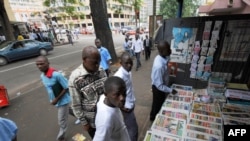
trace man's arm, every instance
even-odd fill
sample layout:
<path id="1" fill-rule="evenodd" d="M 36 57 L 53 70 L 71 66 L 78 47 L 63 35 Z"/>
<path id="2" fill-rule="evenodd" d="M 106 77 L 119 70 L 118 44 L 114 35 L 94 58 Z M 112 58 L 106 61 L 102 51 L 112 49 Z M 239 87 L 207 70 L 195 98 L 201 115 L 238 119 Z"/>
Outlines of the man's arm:
<path id="1" fill-rule="evenodd" d="M 158 90 L 168 93 L 171 93 L 172 92 L 172 88 L 170 88 L 166 85 L 164 84 L 163 77 L 164 73 L 164 69 L 158 68 L 159 69 L 155 69 L 152 73 L 154 74 L 153 80 L 154 78 L 153 82 L 153 86 L 154 85 L 156 86 Z"/>
<path id="2" fill-rule="evenodd" d="M 81 96 L 78 92 L 74 85 L 75 76 L 73 75 L 71 75 L 69 79 L 68 86 L 69 84 L 69 92 L 72 99 L 72 105 L 71 105 L 73 112 L 77 119 L 78 118 L 80 120 L 83 125 L 88 125 L 88 123 L 86 119 L 85 118 L 84 112 L 82 108 L 81 101 Z"/>

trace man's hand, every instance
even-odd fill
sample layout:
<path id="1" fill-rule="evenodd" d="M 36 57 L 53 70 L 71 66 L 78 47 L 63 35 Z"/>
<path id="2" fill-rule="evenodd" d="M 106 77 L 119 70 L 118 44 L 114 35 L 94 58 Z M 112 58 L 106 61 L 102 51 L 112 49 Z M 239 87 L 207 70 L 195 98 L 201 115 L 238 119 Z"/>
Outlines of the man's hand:
<path id="1" fill-rule="evenodd" d="M 90 125 L 88 124 L 84 125 L 83 124 L 83 129 L 84 131 L 88 131 L 90 129 Z"/>
<path id="2" fill-rule="evenodd" d="M 172 92 L 173 95 L 177 94 L 179 92 L 177 90 L 173 89 Z"/>
<path id="3" fill-rule="evenodd" d="M 58 101 L 58 99 L 56 97 L 51 103 L 52 105 L 56 105 Z"/>

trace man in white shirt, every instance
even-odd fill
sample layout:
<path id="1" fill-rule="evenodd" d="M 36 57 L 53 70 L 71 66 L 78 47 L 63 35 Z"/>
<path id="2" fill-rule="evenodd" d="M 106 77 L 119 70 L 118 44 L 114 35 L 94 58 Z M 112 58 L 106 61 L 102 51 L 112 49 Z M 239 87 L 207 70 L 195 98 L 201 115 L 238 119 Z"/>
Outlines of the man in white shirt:
<path id="1" fill-rule="evenodd" d="M 136 67 L 136 72 L 140 66 L 141 68 L 140 56 L 141 52 L 143 52 L 143 56 L 144 54 L 143 50 L 144 52 L 143 44 L 139 36 L 139 34 L 136 34 L 135 36 L 135 40 L 133 41 L 133 45 L 132 46 L 135 53 L 136 58 L 137 62 Z"/>
<path id="2" fill-rule="evenodd" d="M 118 70 L 114 75 L 115 76 L 117 76 L 121 78 L 125 81 L 126 87 L 126 99 L 124 107 L 120 108 L 123 113 L 125 124 L 127 127 L 128 131 L 131 141 L 137 141 L 138 137 L 138 127 L 134 112 L 135 102 L 135 96 L 132 81 L 132 75 L 131 70 L 133 66 L 133 61 L 129 54 L 126 52 L 121 55 L 121 66 Z"/>

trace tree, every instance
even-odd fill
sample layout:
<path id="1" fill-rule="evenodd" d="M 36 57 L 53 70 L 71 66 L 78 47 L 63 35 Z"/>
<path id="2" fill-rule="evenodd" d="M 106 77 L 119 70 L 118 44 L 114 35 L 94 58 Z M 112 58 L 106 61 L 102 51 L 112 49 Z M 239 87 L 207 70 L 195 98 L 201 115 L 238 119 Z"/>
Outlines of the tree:
<path id="1" fill-rule="evenodd" d="M 0 0 L 0 24 L 2 25 L 3 33 L 5 33 L 6 39 L 7 40 L 15 40 L 14 34 L 13 33 L 13 29 L 8 17 L 6 10 L 4 6 L 4 0 Z"/>
<path id="2" fill-rule="evenodd" d="M 102 42 L 103 46 L 105 46 L 109 51 L 112 58 L 113 62 L 116 62 L 117 60 L 117 56 L 115 51 L 114 46 L 111 29 L 110 29 L 108 20 L 107 7 L 106 0 L 90 0 L 90 7 L 91 11 L 92 21 L 93 22 L 96 36 L 96 38 L 99 38 Z"/>
<path id="3" fill-rule="evenodd" d="M 159 14 L 162 15 L 163 15 L 164 19 L 166 19 L 176 17 L 178 8 L 178 4 L 177 0 L 163 0 L 161 4 L 160 5 L 160 9 Z M 183 4 L 182 17 L 188 17 L 195 16 L 196 10 L 199 6 L 198 7 L 199 0 L 184 0 Z"/>

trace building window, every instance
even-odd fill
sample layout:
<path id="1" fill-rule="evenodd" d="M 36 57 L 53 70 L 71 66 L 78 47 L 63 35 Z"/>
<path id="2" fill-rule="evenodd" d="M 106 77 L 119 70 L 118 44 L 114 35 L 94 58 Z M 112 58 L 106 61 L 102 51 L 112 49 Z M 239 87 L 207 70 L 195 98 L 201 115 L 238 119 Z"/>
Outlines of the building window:
<path id="1" fill-rule="evenodd" d="M 113 14 L 113 18 L 119 18 L 119 14 Z"/>
<path id="2" fill-rule="evenodd" d="M 91 16 L 90 15 L 86 15 L 86 19 L 91 19 Z"/>

